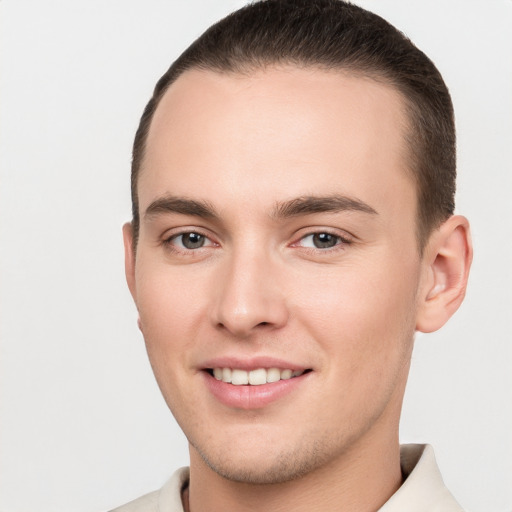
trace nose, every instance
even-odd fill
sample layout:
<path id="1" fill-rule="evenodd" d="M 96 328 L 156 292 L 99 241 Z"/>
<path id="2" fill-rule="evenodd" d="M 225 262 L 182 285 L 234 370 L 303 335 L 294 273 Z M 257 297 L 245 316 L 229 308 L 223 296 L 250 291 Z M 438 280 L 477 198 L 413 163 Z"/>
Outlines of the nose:
<path id="1" fill-rule="evenodd" d="M 258 254 L 250 251 L 240 251 L 224 262 L 223 270 L 218 273 L 216 282 L 217 288 L 212 313 L 212 320 L 216 328 L 224 330 L 238 338 L 247 338 L 257 331 L 278 329 L 284 326 L 288 319 L 288 309 L 280 282 L 279 264 L 272 262 L 272 258 L 262 252 Z"/>

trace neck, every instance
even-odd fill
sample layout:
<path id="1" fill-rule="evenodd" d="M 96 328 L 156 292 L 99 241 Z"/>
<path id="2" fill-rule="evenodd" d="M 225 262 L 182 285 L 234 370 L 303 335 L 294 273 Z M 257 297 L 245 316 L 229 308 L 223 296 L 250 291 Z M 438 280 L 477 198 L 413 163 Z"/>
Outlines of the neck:
<path id="1" fill-rule="evenodd" d="M 395 493 L 402 483 L 398 436 L 393 439 L 386 439 L 384 443 L 376 439 L 365 439 L 364 446 L 354 446 L 339 458 L 297 480 L 276 484 L 256 485 L 230 481 L 217 474 L 207 466 L 195 450 L 191 447 L 191 472 L 190 487 L 184 500 L 186 504 L 185 510 L 193 512 L 204 510 L 211 512 L 253 512 L 261 510 L 272 510 L 276 512 L 293 510 L 297 512 L 316 510 L 342 510 L 346 512 L 368 512 L 377 510 Z"/>

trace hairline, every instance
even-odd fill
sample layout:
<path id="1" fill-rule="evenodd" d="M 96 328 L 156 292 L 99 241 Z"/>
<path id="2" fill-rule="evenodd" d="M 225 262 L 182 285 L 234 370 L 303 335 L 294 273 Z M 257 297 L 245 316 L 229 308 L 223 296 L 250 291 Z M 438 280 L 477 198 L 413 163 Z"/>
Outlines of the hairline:
<path id="1" fill-rule="evenodd" d="M 152 99 L 154 101 L 152 111 L 141 140 L 142 148 L 135 175 L 136 180 L 134 184 L 138 218 L 132 220 L 132 224 L 135 220 L 137 231 L 134 235 L 134 252 L 138 241 L 138 230 L 140 226 L 140 213 L 138 191 L 138 183 L 143 172 L 148 140 L 154 117 L 163 98 L 178 79 L 189 71 L 199 71 L 221 75 L 249 77 L 258 72 L 270 69 L 285 69 L 289 68 L 318 70 L 328 73 L 338 73 L 348 76 L 375 82 L 391 89 L 396 92 L 401 100 L 401 111 L 404 121 L 401 129 L 404 146 L 404 162 L 403 169 L 412 181 L 416 194 L 415 214 L 416 220 L 416 233 L 419 255 L 423 256 L 423 251 L 430 236 L 447 217 L 441 219 L 436 223 L 427 226 L 422 217 L 422 211 L 420 207 L 421 193 L 421 186 L 419 181 L 420 173 L 418 169 L 417 155 L 414 149 L 414 139 L 420 129 L 414 125 L 418 107 L 405 93 L 401 84 L 389 77 L 385 71 L 365 67 L 360 65 L 347 63 L 340 65 L 328 65 L 321 63 L 307 63 L 286 59 L 277 59 L 272 61 L 260 62 L 246 61 L 238 64 L 235 69 L 203 64 L 194 64 L 177 71 L 175 75 Z"/>

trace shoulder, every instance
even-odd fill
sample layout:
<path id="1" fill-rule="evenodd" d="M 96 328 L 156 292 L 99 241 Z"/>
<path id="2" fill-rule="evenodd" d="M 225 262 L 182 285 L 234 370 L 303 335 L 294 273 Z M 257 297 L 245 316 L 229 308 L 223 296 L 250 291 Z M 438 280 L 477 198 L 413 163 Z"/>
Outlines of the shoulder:
<path id="1" fill-rule="evenodd" d="M 181 500 L 181 489 L 187 484 L 189 477 L 189 469 L 185 467 L 177 470 L 166 484 L 161 489 L 151 492 L 112 510 L 109 512 L 157 512 L 163 510 L 167 512 L 183 512 Z"/>

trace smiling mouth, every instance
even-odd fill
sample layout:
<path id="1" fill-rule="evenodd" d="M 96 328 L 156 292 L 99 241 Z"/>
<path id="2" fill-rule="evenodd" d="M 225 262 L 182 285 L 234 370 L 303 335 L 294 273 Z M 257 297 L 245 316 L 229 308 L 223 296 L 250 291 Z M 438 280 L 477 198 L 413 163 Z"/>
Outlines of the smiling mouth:
<path id="1" fill-rule="evenodd" d="M 277 382 L 281 380 L 287 380 L 299 377 L 311 371 L 310 369 L 302 370 L 298 370 L 274 368 L 260 368 L 248 371 L 241 369 L 226 367 L 228 368 L 212 368 L 205 370 L 217 380 L 237 386 L 248 385 L 257 386 Z"/>

